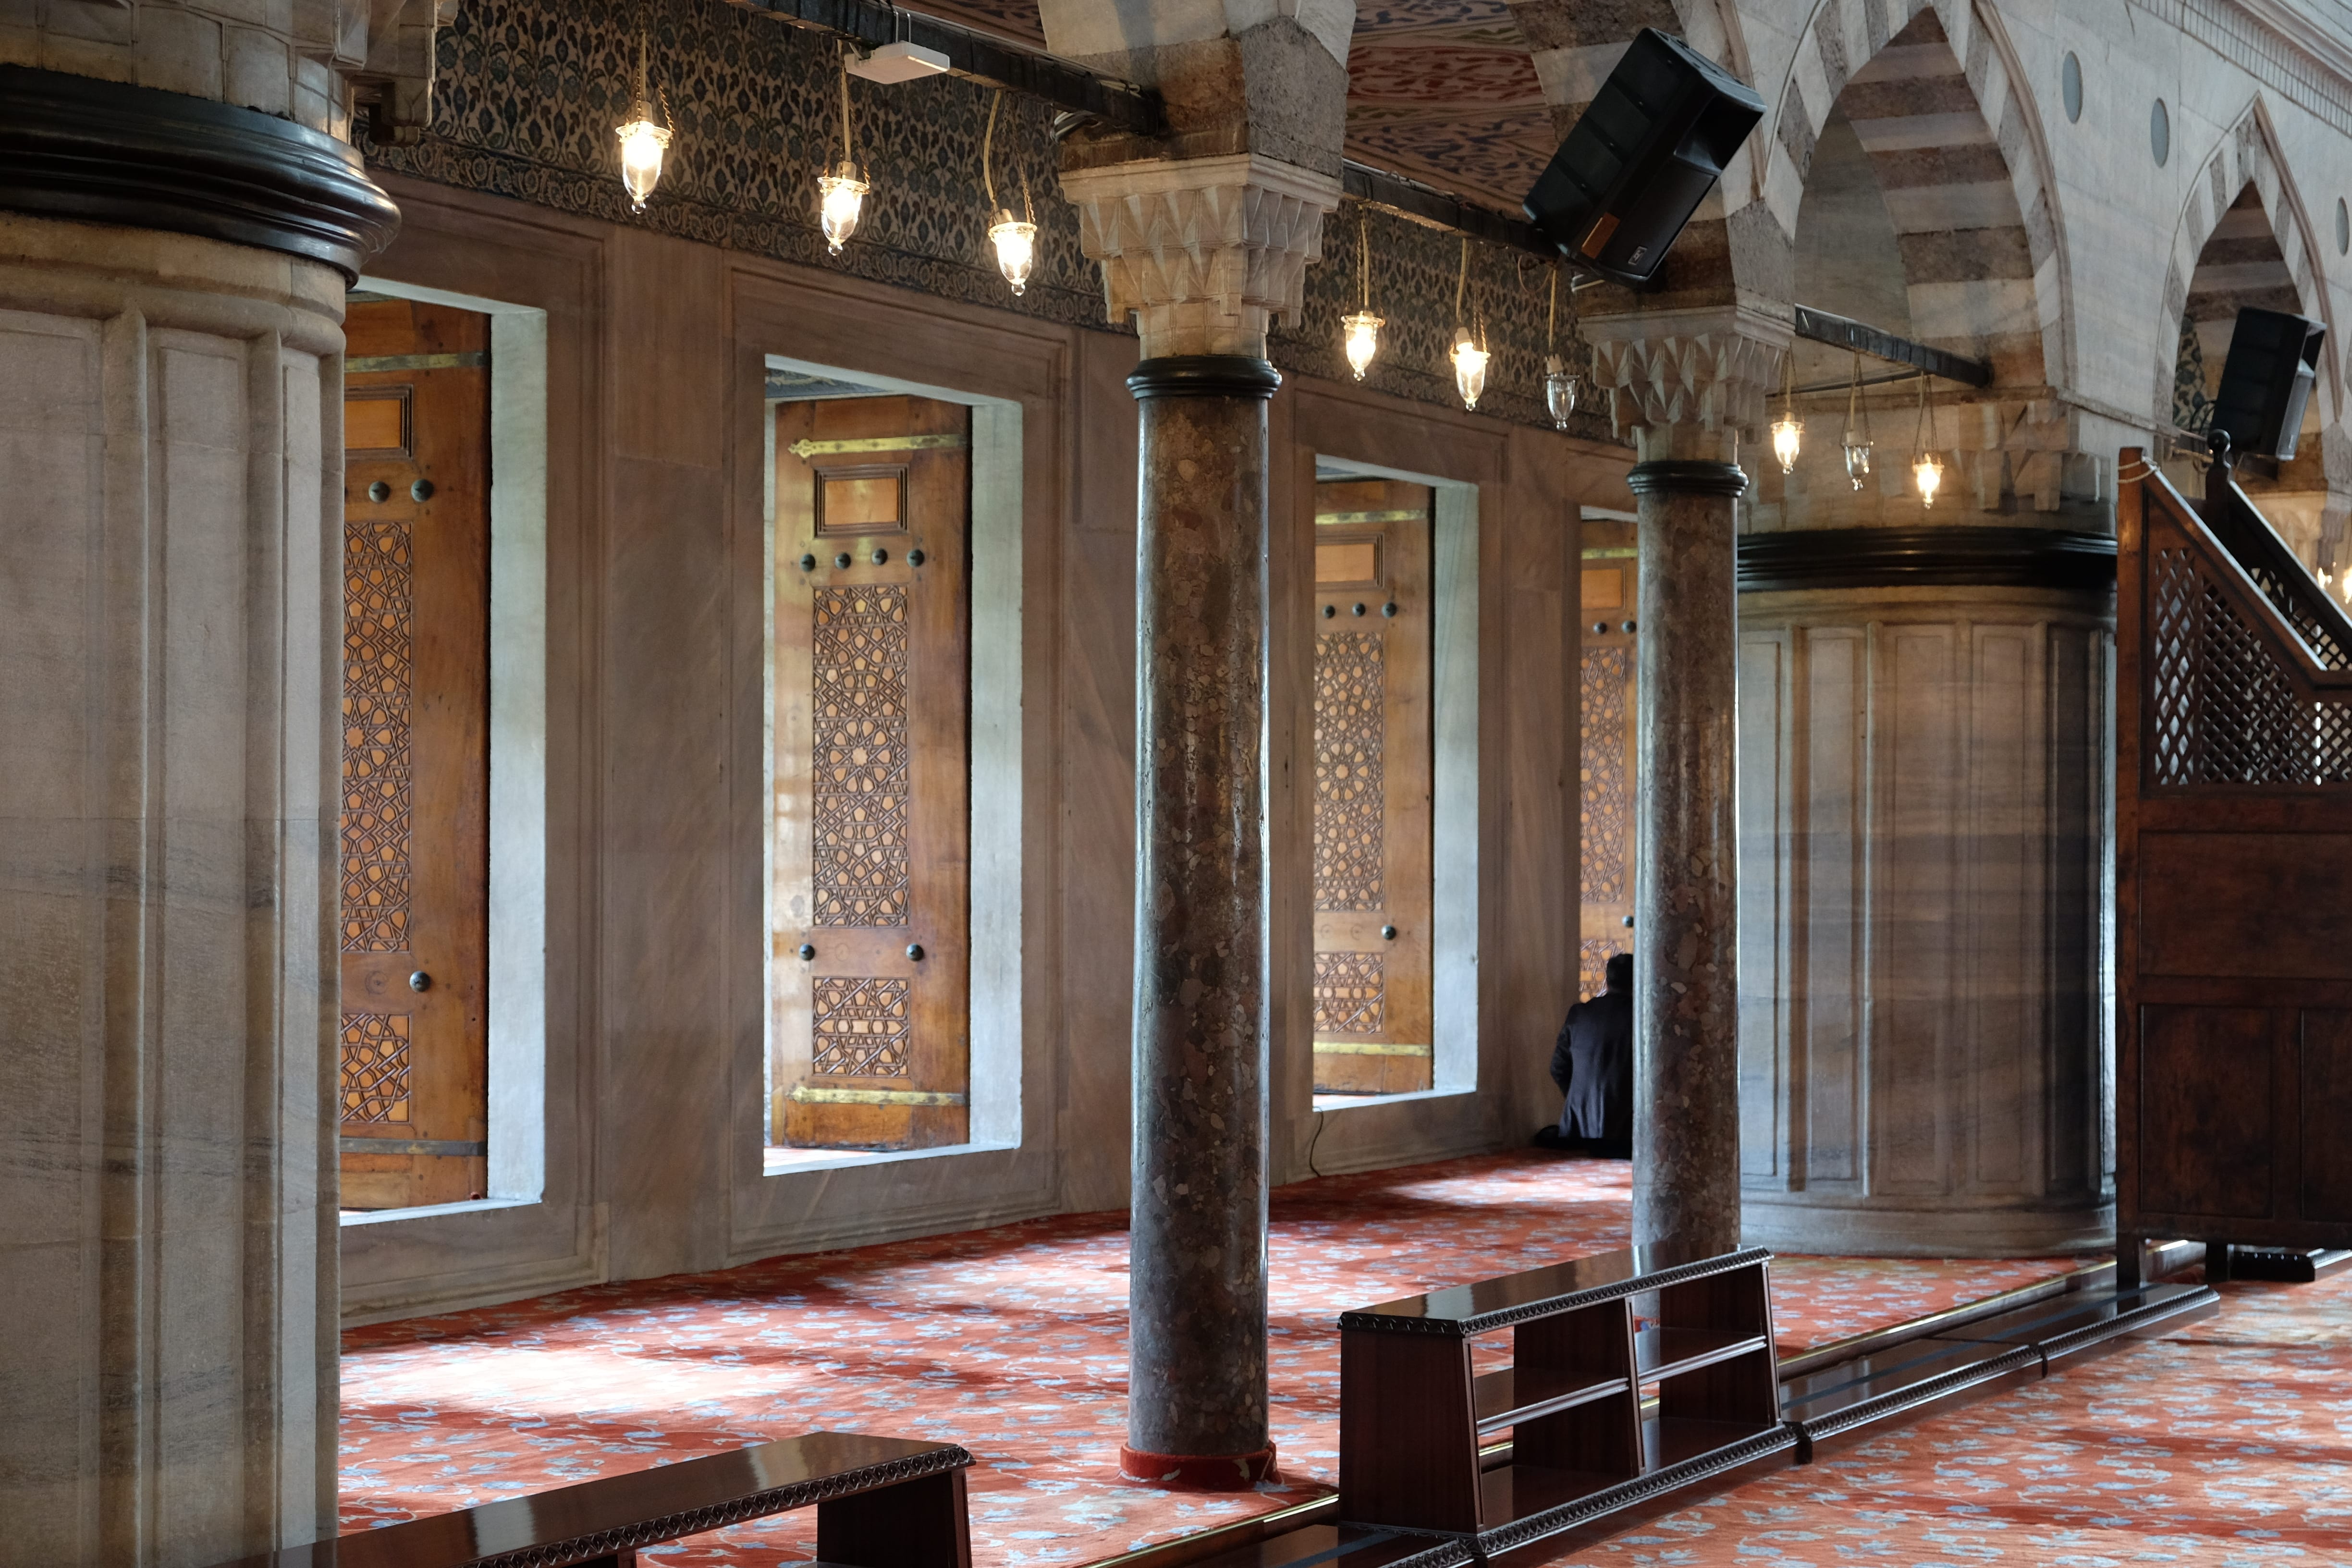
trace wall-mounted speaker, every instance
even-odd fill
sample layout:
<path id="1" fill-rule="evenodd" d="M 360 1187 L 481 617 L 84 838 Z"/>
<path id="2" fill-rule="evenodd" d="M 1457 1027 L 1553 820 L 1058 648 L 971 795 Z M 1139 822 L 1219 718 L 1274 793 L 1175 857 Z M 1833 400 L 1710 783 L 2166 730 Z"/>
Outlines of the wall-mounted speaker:
<path id="1" fill-rule="evenodd" d="M 2239 310 L 2213 408 L 2212 429 L 2228 434 L 2232 453 L 2286 460 L 2294 458 L 2326 331 L 2323 323 L 2298 315 L 2249 307 Z"/>
<path id="2" fill-rule="evenodd" d="M 1677 37 L 1646 27 L 1639 33 L 1528 195 L 1523 209 L 1533 224 L 1565 254 L 1612 280 L 1633 286 L 1649 281 L 1694 212 L 1765 110 L 1755 91 Z"/>

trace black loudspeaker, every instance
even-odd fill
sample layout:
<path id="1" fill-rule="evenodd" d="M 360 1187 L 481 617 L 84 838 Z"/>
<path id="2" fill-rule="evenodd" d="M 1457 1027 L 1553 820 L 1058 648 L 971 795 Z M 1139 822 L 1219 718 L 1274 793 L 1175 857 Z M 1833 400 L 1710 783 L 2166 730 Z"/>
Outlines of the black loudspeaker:
<path id="1" fill-rule="evenodd" d="M 1679 233 L 1765 110 L 1761 99 L 1748 87 L 1673 36 L 1644 27 L 1637 36 L 1522 204 L 1528 218 L 1559 249 L 1615 282 L 1638 286 L 1652 278 Z"/>
<path id="2" fill-rule="evenodd" d="M 2293 314 L 2248 307 L 2238 313 L 2213 409 L 2211 429 L 2228 434 L 2232 453 L 2288 460 L 2294 458 L 2326 331 L 2323 323 Z"/>

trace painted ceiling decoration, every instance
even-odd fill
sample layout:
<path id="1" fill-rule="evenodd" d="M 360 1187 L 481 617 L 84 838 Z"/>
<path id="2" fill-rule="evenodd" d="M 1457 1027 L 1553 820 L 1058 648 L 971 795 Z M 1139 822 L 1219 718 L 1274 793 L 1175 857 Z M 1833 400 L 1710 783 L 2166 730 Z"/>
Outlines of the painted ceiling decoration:
<path id="1" fill-rule="evenodd" d="M 1360 5 L 1350 47 L 1347 155 L 1360 163 L 1405 175 L 1514 216 L 1559 141 L 1527 40 L 1506 0 L 1368 0 Z M 915 10 L 1044 49 L 1046 44 L 1035 0 L 924 0 Z"/>

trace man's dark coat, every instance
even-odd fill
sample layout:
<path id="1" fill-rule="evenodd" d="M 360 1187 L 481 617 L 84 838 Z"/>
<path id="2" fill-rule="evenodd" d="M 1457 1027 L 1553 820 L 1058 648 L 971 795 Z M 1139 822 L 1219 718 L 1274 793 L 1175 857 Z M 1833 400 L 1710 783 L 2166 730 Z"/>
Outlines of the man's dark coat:
<path id="1" fill-rule="evenodd" d="M 1558 1131 L 1560 1136 L 1622 1143 L 1632 1140 L 1633 1010 L 1630 992 L 1610 991 L 1571 1006 L 1556 1043 L 1549 1072 L 1565 1097 Z"/>

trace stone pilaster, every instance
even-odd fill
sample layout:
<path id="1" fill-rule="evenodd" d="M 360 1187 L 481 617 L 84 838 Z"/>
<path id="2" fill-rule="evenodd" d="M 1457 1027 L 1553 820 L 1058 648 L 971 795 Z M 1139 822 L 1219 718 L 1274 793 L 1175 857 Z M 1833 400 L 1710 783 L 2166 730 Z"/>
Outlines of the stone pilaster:
<path id="1" fill-rule="evenodd" d="M 1716 1252 L 1740 1245 L 1738 824 L 1738 628 L 1734 552 L 1738 505 L 1748 480 L 1734 462 L 1741 434 L 1753 434 L 1787 340 L 1786 331 L 1729 310 L 1599 319 L 1586 323 L 1618 429 L 1634 435 L 1641 458 L 1628 479 L 1639 500 L 1638 846 L 1634 942 L 1636 1068 L 1633 1239 L 1641 1245 L 1671 1241 Z"/>
<path id="2" fill-rule="evenodd" d="M 398 217 L 345 142 L 355 88 L 336 62 L 366 49 L 371 7 L 355 0 L 264 7 L 140 2 L 16 7 L 0 26 L 0 470 L 13 521 L 0 531 L 0 927 L 11 939 L 0 982 L 0 1309 L 12 1329 L 0 1355 L 0 1562 L 140 1567 L 211 1563 L 335 1535 L 338 1290 L 334 900 L 344 289 Z"/>

